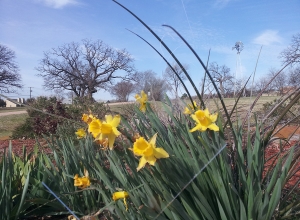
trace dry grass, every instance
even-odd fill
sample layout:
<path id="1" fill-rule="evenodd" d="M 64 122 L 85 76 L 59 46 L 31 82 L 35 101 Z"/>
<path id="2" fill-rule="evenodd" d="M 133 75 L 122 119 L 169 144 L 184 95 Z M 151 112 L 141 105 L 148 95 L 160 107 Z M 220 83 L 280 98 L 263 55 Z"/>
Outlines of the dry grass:
<path id="1" fill-rule="evenodd" d="M 0 113 L 5 112 L 11 112 L 20 111 L 24 111 L 28 108 L 24 107 L 4 107 L 2 108 L 1 106 L 0 111 Z"/>
<path id="2" fill-rule="evenodd" d="M 6 139 L 10 136 L 12 135 L 12 131 L 19 125 L 23 124 L 28 116 L 27 112 L 23 114 L 18 114 L 12 115 L 0 116 L 0 139 Z"/>

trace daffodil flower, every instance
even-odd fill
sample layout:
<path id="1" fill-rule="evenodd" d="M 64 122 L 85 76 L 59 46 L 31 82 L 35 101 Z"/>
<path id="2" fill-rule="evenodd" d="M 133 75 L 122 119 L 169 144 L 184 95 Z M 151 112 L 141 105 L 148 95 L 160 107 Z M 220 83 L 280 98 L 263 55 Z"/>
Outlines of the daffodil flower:
<path id="1" fill-rule="evenodd" d="M 90 186 L 90 181 L 88 176 L 80 177 L 79 178 L 77 173 L 74 177 L 74 186 L 76 186 L 82 188 L 87 188 L 85 187 Z"/>
<path id="2" fill-rule="evenodd" d="M 197 109 L 197 107 L 198 107 L 196 102 L 194 100 L 193 103 L 195 105 L 189 104 L 188 103 L 187 107 L 185 107 L 184 114 L 190 115 L 191 113 L 192 115 L 192 111 L 190 110 L 194 110 L 193 111 Z"/>
<path id="3" fill-rule="evenodd" d="M 157 134 L 155 134 L 150 140 L 148 143 L 143 137 L 138 138 L 135 142 L 133 146 L 133 153 L 137 156 L 141 156 L 137 170 L 138 171 L 146 165 L 146 163 L 148 163 L 153 166 L 154 166 L 155 163 L 157 159 L 164 158 L 168 158 L 169 156 L 169 154 L 162 148 L 156 148 L 156 146 L 155 146 Z"/>
<path id="4" fill-rule="evenodd" d="M 95 118 L 89 123 L 88 130 L 88 131 L 92 133 L 93 137 L 95 138 L 99 137 L 100 133 L 101 133 L 101 129 L 102 123 L 99 119 Z"/>
<path id="5" fill-rule="evenodd" d="M 106 121 L 103 121 L 102 124 L 101 129 L 101 133 L 98 139 L 101 140 L 108 138 L 109 149 L 112 151 L 115 140 L 115 138 L 121 134 L 117 129 L 117 127 L 119 124 L 121 120 L 120 114 L 113 117 L 112 116 L 112 115 L 106 115 L 105 117 Z"/>
<path id="6" fill-rule="evenodd" d="M 86 136 L 85 130 L 82 128 L 78 129 L 75 133 L 76 134 L 78 139 L 83 138 Z"/>
<path id="7" fill-rule="evenodd" d="M 113 197 L 112 197 L 114 201 L 116 201 L 120 199 L 124 199 L 124 202 L 126 209 L 127 212 L 128 208 L 126 201 L 126 198 L 130 196 L 129 195 L 128 192 L 124 191 L 119 191 L 121 192 L 117 192 L 113 193 Z"/>
<path id="8" fill-rule="evenodd" d="M 191 116 L 196 123 L 196 126 L 189 131 L 192 132 L 193 132 L 197 130 L 201 131 L 205 131 L 208 129 L 215 131 L 219 131 L 219 127 L 215 124 L 216 120 L 217 120 L 218 114 L 210 114 L 208 109 L 204 109 L 206 110 L 199 110 L 197 111 L 193 114 Z"/>
<path id="9" fill-rule="evenodd" d="M 144 91 L 142 89 L 141 94 L 142 95 L 136 94 L 135 96 L 136 102 L 137 100 L 140 104 L 140 105 L 139 109 L 143 112 L 147 111 L 146 110 L 146 103 L 148 100 L 148 98 Z"/>
<path id="10" fill-rule="evenodd" d="M 89 133 L 90 131 L 95 139 L 95 140 L 99 140 L 101 142 L 107 139 L 108 141 L 109 149 L 112 151 L 115 140 L 116 137 L 120 135 L 120 133 L 117 129 L 117 127 L 119 124 L 121 120 L 121 116 L 117 115 L 113 117 L 112 115 L 106 115 L 105 117 L 106 121 L 102 121 L 102 122 L 98 119 L 93 119 L 91 123 L 89 125 Z"/>
<path id="11" fill-rule="evenodd" d="M 87 115 L 89 114 L 83 114 L 82 118 L 82 122 L 83 121 L 88 124 L 91 122 L 92 122 L 92 121 L 95 117 L 91 114 Z"/>

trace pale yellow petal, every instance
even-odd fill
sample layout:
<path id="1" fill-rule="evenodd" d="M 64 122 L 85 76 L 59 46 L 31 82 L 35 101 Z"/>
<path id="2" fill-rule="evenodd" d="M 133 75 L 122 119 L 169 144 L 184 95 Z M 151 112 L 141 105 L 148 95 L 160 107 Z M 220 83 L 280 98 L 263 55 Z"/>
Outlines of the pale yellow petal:
<path id="1" fill-rule="evenodd" d="M 116 129 L 118 128 L 113 127 L 112 130 L 114 134 L 114 135 L 119 136 L 121 133 Z"/>
<path id="2" fill-rule="evenodd" d="M 141 98 L 139 94 L 136 94 L 135 97 L 135 99 L 140 99 Z"/>
<path id="3" fill-rule="evenodd" d="M 210 119 L 213 123 L 214 122 L 217 120 L 218 114 L 217 113 L 215 114 L 210 115 Z"/>
<path id="4" fill-rule="evenodd" d="M 113 119 L 112 115 L 105 115 L 106 122 L 110 124 Z"/>
<path id="5" fill-rule="evenodd" d="M 158 133 L 154 134 L 152 138 L 150 139 L 149 143 L 153 146 L 155 147 L 157 135 L 157 134 Z"/>
<path id="6" fill-rule="evenodd" d="M 189 108 L 187 107 L 186 106 L 183 113 L 186 114 L 191 114 L 191 112 Z"/>
<path id="7" fill-rule="evenodd" d="M 193 101 L 193 103 L 196 109 L 197 105 L 196 101 Z"/>
<path id="8" fill-rule="evenodd" d="M 146 161 L 151 165 L 154 166 L 156 161 L 156 157 L 155 159 L 154 155 L 146 157 L 145 156 Z"/>
<path id="9" fill-rule="evenodd" d="M 219 131 L 219 127 L 215 124 L 213 123 L 211 124 L 207 127 L 211 130 L 215 131 Z"/>
<path id="10" fill-rule="evenodd" d="M 155 158 L 159 159 L 162 158 L 168 158 L 169 156 L 169 154 L 162 148 L 155 148 L 154 153 Z"/>
<path id="11" fill-rule="evenodd" d="M 114 116 L 114 117 L 110 123 L 113 127 L 117 127 L 120 123 L 121 119 L 120 115 L 118 115 Z"/>
<path id="12" fill-rule="evenodd" d="M 145 92 L 143 91 L 141 91 L 141 95 L 142 99 L 144 102 L 147 101 L 147 97 L 148 98 Z"/>
<path id="13" fill-rule="evenodd" d="M 112 150 L 113 150 L 113 146 L 115 141 L 116 136 L 114 134 L 110 134 L 108 135 L 109 149 Z"/>
<path id="14" fill-rule="evenodd" d="M 208 109 L 207 108 L 203 111 L 206 117 L 209 117 L 210 114 Z"/>
<path id="15" fill-rule="evenodd" d="M 192 132 L 193 132 L 197 130 L 201 131 L 201 132 L 206 130 L 207 128 L 203 126 L 199 123 L 200 124 L 198 124 L 193 128 L 189 131 Z"/>
<path id="16" fill-rule="evenodd" d="M 147 162 L 145 158 L 143 157 L 141 157 L 139 163 L 138 168 L 137 166 L 137 171 L 138 171 L 145 166 Z"/>
<path id="17" fill-rule="evenodd" d="M 146 104 L 145 103 L 141 103 L 140 105 L 140 109 L 139 107 L 140 111 L 145 112 L 146 110 Z"/>
<path id="18" fill-rule="evenodd" d="M 192 114 L 191 116 L 193 120 L 197 122 L 198 124 L 199 122 L 199 120 L 195 114 Z"/>

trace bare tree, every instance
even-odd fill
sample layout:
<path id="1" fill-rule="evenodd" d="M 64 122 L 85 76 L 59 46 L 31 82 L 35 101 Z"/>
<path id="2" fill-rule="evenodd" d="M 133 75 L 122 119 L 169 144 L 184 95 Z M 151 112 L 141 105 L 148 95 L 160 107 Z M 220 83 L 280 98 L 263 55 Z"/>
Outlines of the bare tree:
<path id="1" fill-rule="evenodd" d="M 277 91 L 279 95 L 283 95 L 284 89 L 284 88 L 287 84 L 287 77 L 285 73 L 286 72 L 281 72 L 280 74 L 276 76 L 274 80 L 272 81 L 271 86 L 273 88 Z M 270 79 L 275 76 L 278 72 L 278 70 L 271 68 L 268 75 Z"/>
<path id="2" fill-rule="evenodd" d="M 134 86 L 135 88 L 135 92 L 139 93 L 142 89 L 146 94 L 150 93 L 150 95 L 149 99 L 153 99 L 157 101 L 161 101 L 166 93 L 166 92 L 170 90 L 170 87 L 165 80 L 156 76 L 156 73 L 151 70 L 146 70 L 148 71 L 144 71 L 136 72 L 133 77 L 135 82 Z"/>
<path id="3" fill-rule="evenodd" d="M 183 81 L 187 79 L 187 78 L 185 75 L 185 74 L 178 64 L 172 64 L 173 70 L 168 66 L 165 70 L 164 74 L 163 75 L 164 79 L 173 87 L 175 94 L 177 100 L 178 97 L 178 91 L 180 87 L 181 86 L 182 86 L 181 80 Z M 186 71 L 188 69 L 188 65 L 183 65 Z M 177 78 L 180 77 L 180 78 L 181 79 Z"/>
<path id="4" fill-rule="evenodd" d="M 280 56 L 283 60 L 283 63 L 286 64 L 291 62 L 293 66 L 293 64 L 299 64 L 300 62 L 300 32 L 292 37 L 292 40 L 291 45 L 281 52 Z"/>
<path id="5" fill-rule="evenodd" d="M 65 99 L 65 95 L 67 94 L 65 94 L 63 89 L 61 89 L 57 88 L 59 89 L 54 89 L 53 91 L 53 95 L 50 96 L 57 98 L 56 99 L 58 100 L 56 101 L 63 102 Z"/>
<path id="6" fill-rule="evenodd" d="M 257 81 L 256 79 L 255 88 L 255 89 L 257 93 L 262 91 L 264 88 L 266 93 L 267 91 L 268 96 L 269 95 L 270 89 L 271 88 L 270 85 L 265 89 L 266 86 L 269 82 L 270 80 L 270 78 L 263 76 L 264 77 L 260 77 Z"/>
<path id="7" fill-rule="evenodd" d="M 288 84 L 291 86 L 299 87 L 300 85 L 300 66 L 289 70 Z"/>
<path id="8" fill-rule="evenodd" d="M 134 73 L 132 79 L 135 83 L 135 91 L 133 92 L 140 93 L 142 89 L 143 90 L 145 89 L 145 85 L 147 81 L 148 81 L 152 78 L 155 78 L 156 73 L 151 70 L 147 70 L 145 71 L 138 71 Z"/>
<path id="9" fill-rule="evenodd" d="M 96 89 L 106 89 L 112 84 L 114 79 L 119 78 L 126 79 L 130 77 L 134 70 L 133 63 L 132 65 L 133 60 L 130 55 L 125 49 L 121 50 L 116 50 L 106 45 L 101 41 L 82 40 L 82 44 L 73 42 L 44 53 L 44 57 L 40 62 L 40 66 L 36 69 L 41 73 L 38 75 L 44 77 L 44 88 L 51 90 L 58 88 L 62 88 L 66 90 L 73 91 L 77 97 L 81 97 L 88 96 L 89 99 L 92 99 L 92 94 L 98 91 Z M 125 71 L 126 74 L 116 74 L 120 70 Z"/>
<path id="10" fill-rule="evenodd" d="M 15 52 L 5 46 L 0 44 L 0 92 L 9 93 L 15 92 L 17 88 L 22 88 L 21 80 L 21 76 L 20 76 L 18 67 L 15 60 Z"/>
<path id="11" fill-rule="evenodd" d="M 135 89 L 134 84 L 128 81 L 123 81 L 119 82 L 115 85 L 110 88 L 110 91 L 112 95 L 116 97 L 118 101 L 125 102 L 127 102 L 129 98 L 129 96 L 133 93 Z"/>
<path id="12" fill-rule="evenodd" d="M 226 65 L 219 66 L 216 62 L 214 62 L 210 64 L 209 70 L 215 82 L 219 84 L 219 88 L 222 95 L 224 96 L 227 89 L 228 88 L 232 88 L 233 82 L 234 77 L 231 75 L 230 70 Z"/>

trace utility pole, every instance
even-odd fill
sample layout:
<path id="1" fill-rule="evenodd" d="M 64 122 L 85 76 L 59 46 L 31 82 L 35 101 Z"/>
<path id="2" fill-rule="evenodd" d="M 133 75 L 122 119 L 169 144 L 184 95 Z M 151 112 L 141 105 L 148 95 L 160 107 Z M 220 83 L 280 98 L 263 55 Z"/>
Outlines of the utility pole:
<path id="1" fill-rule="evenodd" d="M 30 100 L 31 98 L 31 92 L 32 92 L 31 88 L 34 88 L 32 87 L 28 87 L 30 88 Z"/>

